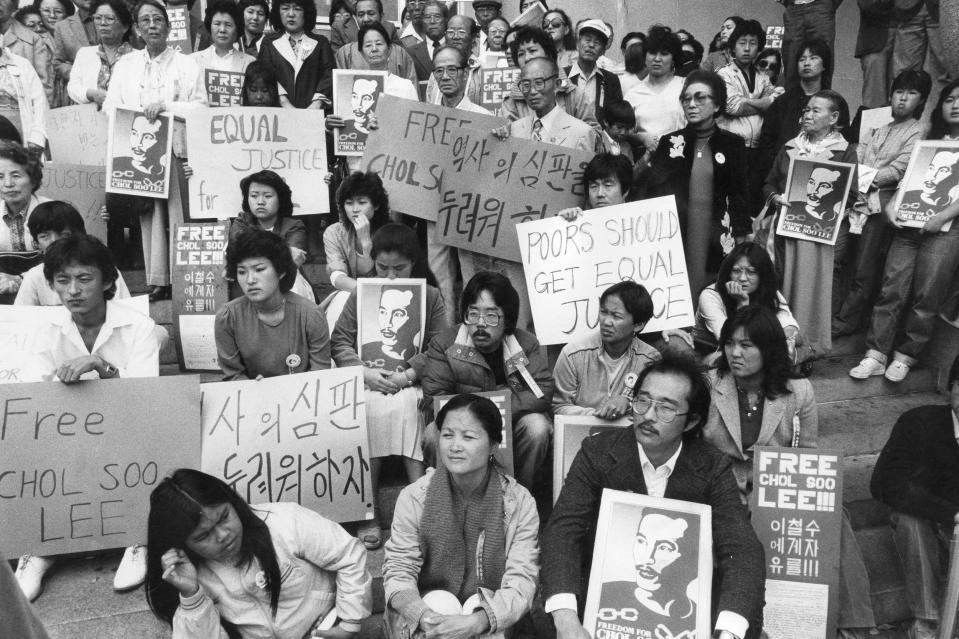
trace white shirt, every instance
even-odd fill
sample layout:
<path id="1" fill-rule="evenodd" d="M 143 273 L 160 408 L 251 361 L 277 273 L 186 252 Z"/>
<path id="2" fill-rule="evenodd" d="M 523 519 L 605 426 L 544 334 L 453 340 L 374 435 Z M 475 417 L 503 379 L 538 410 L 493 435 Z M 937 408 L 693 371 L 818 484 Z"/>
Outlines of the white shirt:
<path id="1" fill-rule="evenodd" d="M 49 198 L 41 197 L 34 194 L 31 197 L 24 213 L 24 241 L 26 250 L 31 251 L 36 249 L 32 236 L 27 226 L 29 218 L 33 211 L 39 203 L 49 201 Z M 10 230 L 3 218 L 8 212 L 4 201 L 0 198 L 0 251 L 11 251 L 12 249 Z"/>
<path id="2" fill-rule="evenodd" d="M 190 56 L 197 64 L 200 68 L 201 72 L 208 69 L 219 71 L 224 71 L 244 73 L 248 65 L 256 60 L 253 57 L 236 49 L 230 49 L 228 54 L 224 56 L 218 55 L 214 46 L 211 46 L 201 51 L 194 53 Z M 205 76 L 205 72 L 200 74 Z"/>
<path id="3" fill-rule="evenodd" d="M 411 21 L 404 29 L 399 36 L 401 40 L 408 36 L 414 37 L 418 43 L 425 39 L 418 33 L 417 33 Z"/>
<path id="4" fill-rule="evenodd" d="M 959 418 L 953 410 L 952 416 L 954 431 L 954 436 L 959 444 Z"/>
<path id="5" fill-rule="evenodd" d="M 682 89 L 684 78 L 677 76 L 664 86 L 653 86 L 649 84 L 649 78 L 641 80 L 624 95 L 624 99 L 633 106 L 638 128 L 642 131 L 659 136 L 685 127 L 686 119 L 679 100 Z"/>
<path id="6" fill-rule="evenodd" d="M 21 285 L 14 302 L 15 305 L 41 306 L 61 306 L 62 302 L 59 296 L 49 284 L 44 275 L 43 264 L 38 264 L 23 274 Z M 121 273 L 118 270 L 118 277 L 116 281 L 116 291 L 113 299 L 124 299 L 130 297 L 130 293 Z"/>
<path id="7" fill-rule="evenodd" d="M 474 103 L 464 94 L 463 98 L 461 100 L 454 108 L 468 112 L 492 116 L 492 113 L 487 109 Z"/>
<path id="8" fill-rule="evenodd" d="M 191 57 L 169 48 L 152 60 L 146 50 L 131 51 L 116 62 L 103 107 L 109 112 L 118 107 L 141 108 L 146 105 L 159 101 L 164 103 L 167 110 L 176 115 L 185 116 L 187 112 L 206 104 L 205 80 L 196 62 Z"/>
<path id="9" fill-rule="evenodd" d="M 45 90 L 31 62 L 3 47 L 0 51 L 0 66 L 4 67 L 5 73 L 0 74 L 7 77 L 13 96 L 17 99 L 24 144 L 31 143 L 42 147 L 46 142 L 45 118 L 49 107 Z"/>
<path id="10" fill-rule="evenodd" d="M 294 74 L 293 83 L 295 85 L 296 78 L 303 65 L 303 61 L 313 52 L 317 45 L 317 41 L 309 37 L 304 32 L 297 40 L 297 52 L 294 54 L 291 42 L 291 38 L 289 34 L 285 34 L 274 40 L 273 45 L 277 51 L 291 65 Z M 278 87 L 279 95 L 284 96 L 288 95 L 287 91 L 282 85 L 278 83 Z M 320 94 L 314 93 L 313 99 L 316 99 Z"/>
<path id="11" fill-rule="evenodd" d="M 567 78 L 584 92 L 587 102 L 591 105 L 595 107 L 597 73 L 598 66 L 589 74 L 585 74 L 577 62 L 572 67 Z"/>
<path id="12" fill-rule="evenodd" d="M 37 331 L 33 348 L 34 359 L 29 368 L 33 369 L 33 379 L 49 379 L 63 363 L 79 357 L 96 354 L 118 369 L 120 377 L 154 377 L 159 375 L 159 343 L 154 332 L 155 323 L 151 318 L 107 300 L 106 318 L 92 349 L 88 350 L 68 309 L 64 307 L 56 308 L 58 312 L 51 322 Z M 82 379 L 95 379 L 99 377 L 95 370 L 82 375 Z"/>

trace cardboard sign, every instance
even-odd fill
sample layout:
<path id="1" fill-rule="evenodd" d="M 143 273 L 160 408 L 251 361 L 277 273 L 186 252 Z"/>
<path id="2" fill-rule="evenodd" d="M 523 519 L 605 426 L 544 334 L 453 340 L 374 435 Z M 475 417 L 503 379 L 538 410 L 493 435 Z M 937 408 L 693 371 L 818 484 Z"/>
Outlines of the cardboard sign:
<path id="1" fill-rule="evenodd" d="M 791 158 L 785 191 L 789 204 L 781 208 L 776 229 L 776 235 L 827 244 L 835 245 L 845 213 L 847 198 L 850 192 L 856 165 L 825 160 Z"/>
<path id="2" fill-rule="evenodd" d="M 959 143 L 952 141 L 918 141 L 914 146 L 906 172 L 897 192 L 894 203 L 898 218 L 905 227 L 922 228 L 928 219 L 959 199 Z M 951 228 L 952 219 L 942 226 L 941 232 L 947 232 Z"/>
<path id="3" fill-rule="evenodd" d="M 599 319 L 599 297 L 606 288 L 618 282 L 628 280 L 643 284 L 653 298 L 654 315 L 644 330 L 653 332 L 693 325 L 695 320 L 676 205 L 672 195 L 587 211 L 570 224 L 559 217 L 517 225 L 517 232 L 533 317 L 541 344 L 562 344 L 592 334 L 597 330 Z"/>
<path id="4" fill-rule="evenodd" d="M 345 156 L 362 156 L 370 133 L 368 126 L 370 120 L 375 117 L 376 107 L 384 88 L 387 75 L 387 71 L 333 69 L 333 112 L 344 118 L 344 126 L 334 129 L 334 154 Z"/>
<path id="5" fill-rule="evenodd" d="M 401 373 L 409 368 L 408 361 L 423 350 L 426 330 L 426 283 L 424 279 L 408 278 L 389 279 L 383 278 L 360 278 L 357 282 L 358 351 L 365 366 Z"/>
<path id="6" fill-rule="evenodd" d="M 196 377 L 178 376 L 171 377 L 112 379 L 67 385 L 56 382 L 0 385 L 0 519 L 3 523 L 0 550 L 8 556 L 28 554 L 49 555 L 122 547 L 145 542 L 150 493 L 163 477 L 180 467 L 197 467 L 199 462 L 199 385 Z"/>
<path id="7" fill-rule="evenodd" d="M 555 414 L 554 419 L 553 458 L 553 497 L 554 505 L 558 498 L 573 460 L 580 449 L 583 441 L 588 437 L 604 431 L 613 430 L 629 426 L 631 422 L 629 418 L 623 418 L 614 421 L 604 420 L 593 416 L 583 415 L 569 415 Z"/>
<path id="8" fill-rule="evenodd" d="M 527 7 L 527 9 L 510 23 L 510 26 L 516 29 L 522 26 L 532 26 L 538 28 L 542 27 L 543 19 L 548 11 L 542 3 L 537 2 Z"/>
<path id="9" fill-rule="evenodd" d="M 867 135 L 872 131 L 893 122 L 893 118 L 891 112 L 891 107 L 887 106 L 862 111 L 860 115 L 860 122 L 859 139 L 861 143 L 866 141 Z"/>
<path id="10" fill-rule="evenodd" d="M 184 4 L 172 4 L 167 7 L 167 14 L 169 22 L 169 32 L 167 42 L 170 47 L 184 54 L 188 54 L 192 53 L 192 45 L 190 37 L 190 17 L 188 5 Z"/>
<path id="11" fill-rule="evenodd" d="M 191 220 L 226 219 L 235 216 L 242 208 L 242 196 L 239 184 L 243 177 L 262 170 L 274 170 L 291 186 L 295 216 L 330 212 L 328 190 L 322 182 L 327 170 L 323 111 L 303 109 L 283 109 L 267 107 L 226 107 L 197 110 L 189 114 L 186 127 L 190 161 L 194 174 L 189 183 L 189 211 Z"/>
<path id="12" fill-rule="evenodd" d="M 784 26 L 770 25 L 766 29 L 766 48 L 781 49 L 785 31 Z"/>
<path id="13" fill-rule="evenodd" d="M 97 108 L 97 104 L 89 104 L 74 105 L 48 110 L 45 119 L 47 138 L 52 161 L 56 163 L 68 163 L 95 166 L 106 166 L 108 152 L 109 122 L 106 114 Z"/>
<path id="14" fill-rule="evenodd" d="M 72 204 L 83 217 L 86 233 L 95 236 L 106 244 L 107 238 L 107 223 L 100 215 L 100 209 L 105 204 L 106 168 L 102 165 L 85 165 L 49 162 L 43 166 L 43 179 L 39 194 L 54 200 L 60 200 Z"/>
<path id="15" fill-rule="evenodd" d="M 205 82 L 208 104 L 212 107 L 219 107 L 240 106 L 242 99 L 242 90 L 245 74 L 241 72 L 221 71 L 210 69 L 205 69 Z"/>
<path id="16" fill-rule="evenodd" d="M 767 447 L 757 446 L 754 450 L 753 490 L 750 499 L 751 522 L 765 549 L 766 577 L 764 628 L 770 639 L 823 639 L 836 636 L 842 518 L 843 451 L 837 450 Z"/>
<path id="17" fill-rule="evenodd" d="M 522 261 L 515 229 L 517 224 L 556 215 L 561 209 L 580 205 L 584 198 L 582 174 L 593 153 L 515 138 L 500 140 L 485 131 L 459 128 L 453 131 L 443 179 L 437 229 L 439 237 L 443 243 L 513 261 Z"/>
<path id="18" fill-rule="evenodd" d="M 590 636 L 641 639 L 707 637 L 711 635 L 710 619 L 713 559 L 712 545 L 711 508 L 707 505 L 604 489 L 599 514 L 583 623 Z"/>
<path id="19" fill-rule="evenodd" d="M 0 305 L 0 384 L 22 383 L 36 380 L 28 367 L 32 354 L 32 341 L 35 330 L 44 323 L 45 307 L 12 305 Z"/>
<path id="20" fill-rule="evenodd" d="M 121 108 L 117 108 L 111 117 L 109 130 L 106 192 L 165 199 L 169 196 L 172 149 L 172 117 L 167 114 L 160 115 L 153 123 L 148 121 L 143 111 Z"/>
<path id="21" fill-rule="evenodd" d="M 374 496 L 371 488 L 362 367 L 356 366 L 255 380 L 201 384 L 202 418 L 202 470 L 222 479 L 249 502 L 291 501 L 312 509 L 335 521 L 354 521 L 372 518 Z"/>
<path id="22" fill-rule="evenodd" d="M 225 266 L 225 252 L 228 241 L 227 224 L 192 224 L 174 224 L 172 272 L 173 323 L 177 355 L 181 370 L 219 370 L 216 345 L 213 330 L 216 311 L 228 300 L 228 287 L 222 276 Z"/>
<path id="23" fill-rule="evenodd" d="M 448 164 L 446 151 L 451 144 L 453 131 L 460 126 L 489 131 L 504 124 L 505 120 L 470 112 L 382 95 L 377 107 L 377 119 L 380 127 L 368 137 L 361 165 L 361 170 L 378 172 L 389 195 L 391 210 L 435 222 L 440 206 L 440 188 L 445 169 Z"/>
<path id="24" fill-rule="evenodd" d="M 516 67 L 508 67 L 504 68 L 481 68 L 481 77 L 482 89 L 480 105 L 494 113 L 499 109 L 504 98 L 508 97 L 520 74 L 520 69 Z"/>
<path id="25" fill-rule="evenodd" d="M 512 475 L 514 470 L 513 457 L 511 399 L 509 390 L 496 390 L 498 391 L 477 392 L 473 394 L 491 399 L 499 409 L 503 422 L 502 441 L 493 453 L 497 462 L 506 473 Z M 438 414 L 441 408 L 456 395 L 442 395 L 434 398 L 434 415 Z M 437 456 L 436 463 L 441 465 L 442 461 L 437 448 Z"/>

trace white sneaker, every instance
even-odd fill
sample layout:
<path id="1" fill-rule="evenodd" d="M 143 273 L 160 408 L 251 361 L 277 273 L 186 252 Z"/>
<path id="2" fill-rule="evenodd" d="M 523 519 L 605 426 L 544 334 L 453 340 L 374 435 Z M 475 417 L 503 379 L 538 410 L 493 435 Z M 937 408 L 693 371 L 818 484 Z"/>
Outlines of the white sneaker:
<path id="1" fill-rule="evenodd" d="M 28 555 L 25 555 L 20 557 L 15 574 L 17 580 L 23 593 L 29 601 L 33 601 L 39 596 L 42 591 L 42 581 L 45 574 L 54 563 L 53 559 L 44 557 Z"/>
<path id="2" fill-rule="evenodd" d="M 145 580 L 147 568 L 146 547 L 138 544 L 126 549 L 116 572 L 113 585 L 114 590 L 123 591 L 139 587 Z"/>
<path id="3" fill-rule="evenodd" d="M 899 360 L 895 360 L 885 369 L 885 378 L 892 382 L 902 382 L 908 374 L 910 370 L 910 366 L 904 362 Z"/>
<path id="4" fill-rule="evenodd" d="M 868 379 L 869 377 L 883 375 L 885 368 L 883 363 L 872 357 L 865 357 L 858 365 L 849 371 L 849 375 L 856 379 Z"/>

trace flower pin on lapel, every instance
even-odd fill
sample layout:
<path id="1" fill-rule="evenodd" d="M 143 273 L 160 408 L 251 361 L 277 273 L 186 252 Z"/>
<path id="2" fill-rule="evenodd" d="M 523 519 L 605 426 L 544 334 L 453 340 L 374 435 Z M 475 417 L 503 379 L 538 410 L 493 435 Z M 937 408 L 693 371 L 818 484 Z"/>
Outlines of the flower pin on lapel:
<path id="1" fill-rule="evenodd" d="M 670 142 L 672 146 L 669 151 L 669 157 L 671 158 L 684 157 L 685 139 L 679 135 L 674 135 L 670 137 Z"/>

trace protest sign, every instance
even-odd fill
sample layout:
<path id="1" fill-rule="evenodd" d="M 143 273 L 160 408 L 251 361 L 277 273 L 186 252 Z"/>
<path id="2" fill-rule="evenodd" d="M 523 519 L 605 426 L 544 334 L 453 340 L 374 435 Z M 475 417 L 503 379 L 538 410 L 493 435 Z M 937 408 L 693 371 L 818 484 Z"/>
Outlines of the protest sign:
<path id="1" fill-rule="evenodd" d="M 778 25 L 768 25 L 766 29 L 766 48 L 781 49 L 785 31 L 784 26 Z"/>
<path id="2" fill-rule="evenodd" d="M 170 177 L 170 168 L 172 156 L 172 117 L 167 114 L 158 116 L 154 122 L 149 122 L 143 111 L 117 108 L 110 119 L 108 146 L 106 192 L 164 199 L 169 197 Z"/>
<path id="3" fill-rule="evenodd" d="M 107 159 L 107 142 L 109 134 L 109 123 L 107 115 L 93 103 L 74 105 L 48 110 L 45 119 L 48 144 L 50 148 L 51 160 L 56 163 L 69 163 L 96 166 L 105 166 Z"/>
<path id="4" fill-rule="evenodd" d="M 106 169 L 103 165 L 95 166 L 53 162 L 43 165 L 43 179 L 39 194 L 52 200 L 60 200 L 72 204 L 83 218 L 86 233 L 95 236 L 106 244 L 107 238 L 107 224 L 100 214 L 100 209 L 105 203 Z"/>
<path id="5" fill-rule="evenodd" d="M 503 68 L 481 68 L 481 79 L 482 89 L 480 105 L 493 112 L 497 111 L 500 107 L 504 98 L 509 96 L 511 91 L 519 77 L 520 71 L 519 67 L 507 67 Z"/>
<path id="6" fill-rule="evenodd" d="M 202 470 L 224 480 L 248 503 L 290 501 L 312 509 L 335 521 L 354 521 L 372 518 L 374 497 L 370 481 L 369 448 L 364 400 L 363 367 L 355 366 L 254 380 L 201 384 L 202 424 Z"/>
<path id="7" fill-rule="evenodd" d="M 517 262 L 522 260 L 514 225 L 555 215 L 562 209 L 580 205 L 584 199 L 582 173 L 594 153 L 519 138 L 497 139 L 487 130 L 459 129 L 453 130 L 442 185 L 437 230 L 442 243 Z"/>
<path id="8" fill-rule="evenodd" d="M 516 29 L 522 26 L 532 26 L 541 29 L 543 20 L 547 12 L 546 8 L 541 2 L 536 2 L 527 7 L 527 9 L 510 23 L 510 26 Z"/>
<path id="9" fill-rule="evenodd" d="M 503 423 L 502 440 L 493 454 L 497 462 L 506 473 L 512 475 L 514 471 L 513 456 L 511 398 L 509 390 L 498 390 L 496 391 L 476 392 L 472 394 L 488 398 L 494 402 L 499 410 Z M 442 395 L 434 398 L 434 415 L 438 414 L 441 408 L 456 395 Z M 441 465 L 442 461 L 438 453 L 436 463 Z"/>
<path id="10" fill-rule="evenodd" d="M 189 182 L 189 213 L 192 220 L 225 219 L 235 216 L 242 208 L 241 179 L 260 170 L 272 170 L 278 173 L 291 188 L 294 205 L 294 216 L 329 212 L 328 190 L 322 182 L 327 170 L 323 111 L 304 109 L 284 109 L 265 107 L 225 107 L 216 109 L 199 110 L 189 114 L 186 125 L 190 164 L 194 174 Z"/>
<path id="11" fill-rule="evenodd" d="M 365 149 L 367 137 L 370 133 L 369 122 L 373 119 L 377 103 L 383 92 L 387 75 L 387 71 L 333 69 L 333 113 L 344 117 L 344 127 L 334 128 L 334 154 L 346 156 L 362 156 Z"/>
<path id="12" fill-rule="evenodd" d="M 245 75 L 241 72 L 223 71 L 212 69 L 205 69 L 205 84 L 208 103 L 210 107 L 219 107 L 240 106 L 242 99 L 242 89 Z"/>
<path id="13" fill-rule="evenodd" d="M 66 385 L 57 382 L 0 385 L 0 519 L 3 523 L 0 550 L 8 556 L 32 554 L 44 556 L 122 547 L 145 542 L 150 491 L 168 474 L 179 467 L 197 467 L 199 462 L 199 385 L 196 376 L 171 377 L 110 379 Z"/>
<path id="14" fill-rule="evenodd" d="M 842 519 L 843 455 L 841 450 L 787 448 L 756 446 L 753 450 L 753 489 L 750 499 L 751 522 L 765 549 L 766 581 L 764 628 L 770 639 L 826 639 L 836 636 Z"/>
<path id="15" fill-rule="evenodd" d="M 440 185 L 447 162 L 446 150 L 452 142 L 452 132 L 459 127 L 469 127 L 489 131 L 504 124 L 506 120 L 471 112 L 383 95 L 380 99 L 377 108 L 378 129 L 368 136 L 361 164 L 361 170 L 378 172 L 389 195 L 391 210 L 432 221 L 436 220 L 440 204 Z"/>
<path id="16" fill-rule="evenodd" d="M 711 507 L 701 504 L 604 489 L 600 507 L 583 622 L 586 631 L 593 637 L 616 637 L 620 639 L 647 639 L 671 637 L 707 637 L 711 636 L 710 618 L 713 556 L 712 547 Z"/>
<path id="17" fill-rule="evenodd" d="M 622 428 L 630 425 L 631 421 L 625 417 L 615 421 L 605 420 L 589 415 L 573 415 L 555 414 L 554 419 L 553 460 L 553 498 L 554 504 L 558 498 L 570 467 L 584 440 L 588 437 L 604 431 Z"/>
<path id="18" fill-rule="evenodd" d="M 836 243 L 854 176 L 856 165 L 825 160 L 790 158 L 785 194 L 789 203 L 781 208 L 776 229 L 776 235 L 832 245 Z"/>
<path id="19" fill-rule="evenodd" d="M 42 325 L 46 311 L 45 307 L 4 304 L 0 306 L 0 384 L 21 383 L 35 380 L 29 368 L 33 335 L 37 328 Z"/>
<path id="20" fill-rule="evenodd" d="M 173 323 L 177 355 L 181 370 L 219 370 L 216 347 L 213 330 L 216 311 L 228 301 L 228 287 L 222 276 L 225 266 L 225 252 L 228 240 L 226 224 L 187 223 L 174 225 L 172 276 Z"/>
<path id="21" fill-rule="evenodd" d="M 541 344 L 561 344 L 595 333 L 599 321 L 599 297 L 606 288 L 620 281 L 634 281 L 644 285 L 654 300 L 654 315 L 644 330 L 653 332 L 693 325 L 695 321 L 676 206 L 672 195 L 587 211 L 569 224 L 560 217 L 518 224 L 517 232 L 533 317 Z"/>
<path id="22" fill-rule="evenodd" d="M 190 36 L 190 18 L 189 9 L 186 3 L 182 4 L 170 4 L 167 8 L 167 12 L 169 27 L 169 31 L 167 43 L 170 48 L 185 54 L 189 54 L 193 52 Z"/>
<path id="23" fill-rule="evenodd" d="M 423 350 L 426 328 L 426 283 L 424 279 L 408 278 L 389 279 L 385 278 L 360 278 L 357 282 L 357 310 L 359 355 L 366 366 L 400 373 L 409 368 L 408 360 Z"/>
<path id="24" fill-rule="evenodd" d="M 868 134 L 872 131 L 893 122 L 891 107 L 886 106 L 877 108 L 864 110 L 860 115 L 860 119 L 859 138 L 860 142 L 865 142 Z"/>
<path id="25" fill-rule="evenodd" d="M 896 209 L 898 220 L 906 227 L 922 228 L 928 220 L 946 207 L 959 200 L 959 142 L 951 141 L 917 141 L 913 149 L 905 175 L 896 193 L 894 205 Z M 953 224 L 951 219 L 942 226 L 940 233 L 948 232 Z"/>

